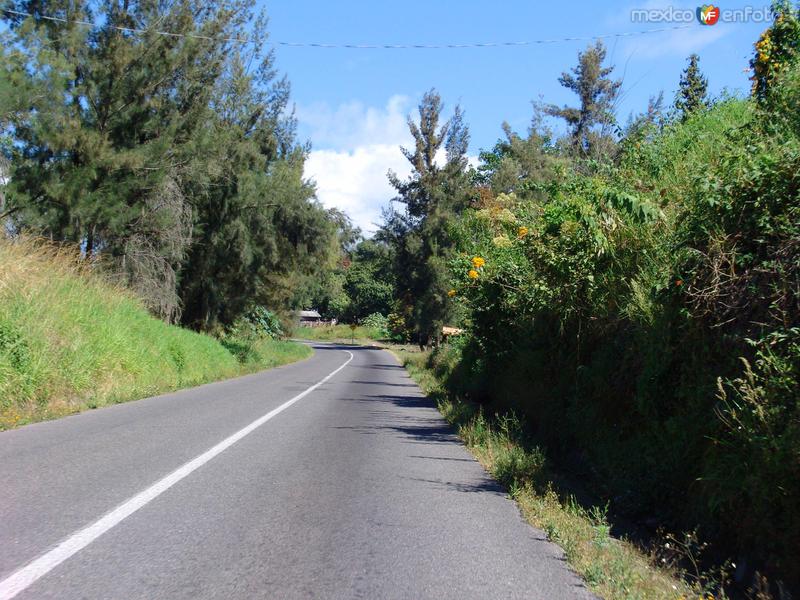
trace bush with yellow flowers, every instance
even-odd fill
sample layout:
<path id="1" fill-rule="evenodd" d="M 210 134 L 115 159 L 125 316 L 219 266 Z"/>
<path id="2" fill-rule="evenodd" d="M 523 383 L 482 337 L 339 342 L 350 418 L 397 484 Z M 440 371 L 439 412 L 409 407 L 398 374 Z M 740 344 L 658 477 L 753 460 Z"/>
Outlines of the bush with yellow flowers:
<path id="1" fill-rule="evenodd" d="M 785 72 L 800 59 L 800 9 L 796 9 L 789 0 L 781 0 L 773 4 L 772 9 L 774 17 L 774 23 L 763 32 L 755 45 L 755 53 L 751 61 L 753 88 L 753 94 L 758 100 L 763 101 L 767 99 L 771 86 L 781 74 Z"/>

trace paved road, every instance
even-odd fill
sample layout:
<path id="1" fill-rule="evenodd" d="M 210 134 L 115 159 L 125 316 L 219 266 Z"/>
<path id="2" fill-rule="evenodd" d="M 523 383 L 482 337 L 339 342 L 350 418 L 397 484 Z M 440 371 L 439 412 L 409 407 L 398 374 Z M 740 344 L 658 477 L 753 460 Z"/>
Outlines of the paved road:
<path id="1" fill-rule="evenodd" d="M 391 354 L 380 350 L 317 345 L 313 359 L 258 374 L 85 413 L 0 434 L 0 598 L 157 598 L 460 598 L 591 598 L 565 563 L 562 552 L 522 520 L 514 504 L 474 461 Z"/>

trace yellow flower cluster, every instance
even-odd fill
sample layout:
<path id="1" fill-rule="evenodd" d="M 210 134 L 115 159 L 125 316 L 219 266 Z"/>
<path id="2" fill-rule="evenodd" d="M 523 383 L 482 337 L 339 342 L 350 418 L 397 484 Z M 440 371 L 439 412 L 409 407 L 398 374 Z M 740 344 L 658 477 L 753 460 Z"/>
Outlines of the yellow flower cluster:
<path id="1" fill-rule="evenodd" d="M 758 60 L 762 63 L 769 63 L 772 50 L 772 41 L 769 33 L 765 33 L 755 46 L 758 54 Z"/>
<path id="2" fill-rule="evenodd" d="M 479 256 L 475 256 L 471 259 L 471 263 L 473 268 L 469 270 L 467 274 L 469 278 L 474 280 L 478 279 L 479 275 L 478 269 L 481 269 L 486 263 L 485 259 Z"/>
<path id="3" fill-rule="evenodd" d="M 453 298 L 456 294 L 457 293 L 455 289 L 450 289 L 447 294 L 449 295 L 447 296 Z"/>
<path id="4" fill-rule="evenodd" d="M 759 81 L 771 80 L 783 71 L 787 64 L 786 58 L 781 59 L 779 52 L 776 52 L 776 45 L 773 40 L 772 29 L 764 32 L 757 43 L 755 44 L 756 58 L 753 64 L 753 75 L 750 80 L 753 80 L 753 90 L 757 89 L 759 85 Z M 777 26 L 781 21 L 780 17 L 773 27 Z"/>
<path id="5" fill-rule="evenodd" d="M 528 227 L 524 226 L 520 226 L 518 229 L 517 234 L 519 238 L 522 238 L 528 235 L 529 231 Z"/>

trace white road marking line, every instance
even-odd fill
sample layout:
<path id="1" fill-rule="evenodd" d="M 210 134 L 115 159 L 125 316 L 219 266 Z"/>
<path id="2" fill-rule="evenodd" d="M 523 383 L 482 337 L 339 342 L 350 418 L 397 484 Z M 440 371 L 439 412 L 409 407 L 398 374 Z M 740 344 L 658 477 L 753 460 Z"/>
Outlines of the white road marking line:
<path id="1" fill-rule="evenodd" d="M 352 353 L 345 350 L 349 355 L 348 360 L 321 380 L 286 402 L 238 431 L 128 500 L 95 522 L 71 535 L 52 549 L 15 572 L 0 583 L 0 600 L 9 600 L 27 588 L 57 566 L 75 554 L 130 515 L 146 505 L 165 491 L 259 427 L 328 381 L 350 363 L 354 357 Z"/>

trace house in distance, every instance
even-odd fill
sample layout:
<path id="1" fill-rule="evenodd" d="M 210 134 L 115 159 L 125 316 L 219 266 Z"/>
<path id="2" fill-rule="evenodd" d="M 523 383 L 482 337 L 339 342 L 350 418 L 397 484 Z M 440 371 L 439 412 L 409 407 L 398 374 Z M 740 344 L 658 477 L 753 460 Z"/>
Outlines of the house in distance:
<path id="1" fill-rule="evenodd" d="M 303 326 L 317 326 L 323 324 L 324 322 L 319 312 L 315 310 L 302 310 L 298 312 L 299 324 Z"/>

